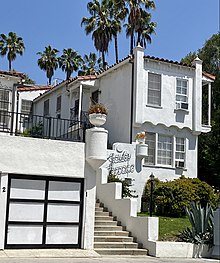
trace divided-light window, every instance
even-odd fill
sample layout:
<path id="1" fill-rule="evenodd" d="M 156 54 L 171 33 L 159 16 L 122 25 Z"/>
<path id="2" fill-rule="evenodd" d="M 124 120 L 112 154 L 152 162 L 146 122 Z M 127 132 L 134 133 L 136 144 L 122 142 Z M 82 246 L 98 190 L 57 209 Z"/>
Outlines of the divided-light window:
<path id="1" fill-rule="evenodd" d="M 45 102 L 44 100 L 44 116 L 48 116 L 49 114 L 49 100 L 48 98 Z"/>
<path id="2" fill-rule="evenodd" d="M 31 112 L 32 108 L 32 101 L 30 100 L 26 100 L 22 99 L 21 104 L 21 113 L 28 114 Z"/>
<path id="3" fill-rule="evenodd" d="M 147 104 L 151 105 L 160 106 L 161 106 L 161 75 L 152 73 L 148 73 L 148 93 Z"/>
<path id="4" fill-rule="evenodd" d="M 7 90 L 2 89 L 1 91 L 0 89 L 0 110 L 4 111 L 8 111 L 9 109 L 9 91 Z"/>
<path id="5" fill-rule="evenodd" d="M 185 166 L 185 157 L 186 153 L 185 144 L 185 138 L 176 137 L 172 136 L 159 134 L 155 133 L 148 133 L 147 135 L 146 142 L 147 146 L 148 144 L 148 155 L 145 159 L 145 164 L 147 165 L 151 165 L 168 166 L 173 167 L 184 168 Z"/>
<path id="6" fill-rule="evenodd" d="M 176 84 L 176 102 L 181 102 L 188 103 L 188 81 L 184 79 L 177 79 Z"/>

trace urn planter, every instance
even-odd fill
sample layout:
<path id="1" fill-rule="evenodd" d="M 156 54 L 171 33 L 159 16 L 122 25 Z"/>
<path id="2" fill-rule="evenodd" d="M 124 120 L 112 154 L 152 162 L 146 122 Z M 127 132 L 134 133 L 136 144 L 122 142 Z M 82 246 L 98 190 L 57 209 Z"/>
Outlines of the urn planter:
<path id="1" fill-rule="evenodd" d="M 98 113 L 91 113 L 93 114 L 89 114 L 89 119 L 90 123 L 96 127 L 99 127 L 103 125 L 106 121 L 106 116 L 107 116 L 106 114 Z"/>
<path id="2" fill-rule="evenodd" d="M 143 143 L 139 143 L 141 144 L 137 144 L 136 147 L 136 156 L 140 158 L 144 158 L 148 156 L 148 145 Z"/>

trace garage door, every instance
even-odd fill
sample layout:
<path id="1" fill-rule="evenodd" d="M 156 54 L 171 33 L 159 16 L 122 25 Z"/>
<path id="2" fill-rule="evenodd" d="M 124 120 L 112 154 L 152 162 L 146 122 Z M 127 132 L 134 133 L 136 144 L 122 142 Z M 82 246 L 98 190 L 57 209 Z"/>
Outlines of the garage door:
<path id="1" fill-rule="evenodd" d="M 40 248 L 65 247 L 80 248 L 81 246 L 82 222 L 83 200 L 83 179 L 77 179 L 50 177 L 31 176 L 9 175 L 7 215 L 6 230 L 5 248 Z"/>

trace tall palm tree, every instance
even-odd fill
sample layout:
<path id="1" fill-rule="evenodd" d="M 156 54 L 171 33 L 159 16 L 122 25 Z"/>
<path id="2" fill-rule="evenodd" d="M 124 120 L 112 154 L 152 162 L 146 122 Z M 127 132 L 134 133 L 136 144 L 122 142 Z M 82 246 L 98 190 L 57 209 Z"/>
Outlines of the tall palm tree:
<path id="1" fill-rule="evenodd" d="M 134 53 L 133 52 L 133 50 L 135 34 L 137 31 L 137 27 L 138 29 L 140 25 L 139 21 L 144 18 L 142 17 L 144 13 L 142 11 L 144 10 L 155 9 L 155 6 L 154 1 L 146 0 L 126 0 L 129 6 L 129 11 L 127 28 L 126 33 L 127 36 L 130 36 L 130 54 Z M 141 22 L 143 23 L 145 28 L 147 27 L 146 24 L 146 23 Z"/>
<path id="2" fill-rule="evenodd" d="M 91 53 L 91 51 L 89 55 L 84 55 L 83 60 L 83 64 L 80 70 L 79 71 L 79 75 L 95 75 L 96 72 L 102 69 L 102 59 L 101 57 L 97 58 L 97 55 L 95 53 Z"/>
<path id="3" fill-rule="evenodd" d="M 85 31 L 87 35 L 91 33 L 92 33 L 92 38 L 94 42 L 95 49 L 101 52 L 102 56 L 103 67 L 106 68 L 105 53 L 107 53 L 108 52 L 109 44 L 112 39 L 111 19 L 109 15 L 110 11 L 109 6 L 111 4 L 109 0 L 102 0 L 100 4 L 100 0 L 92 0 L 94 1 L 88 3 L 87 6 L 88 11 L 91 16 L 87 18 L 88 17 L 83 17 L 81 24 L 85 26 Z"/>
<path id="4" fill-rule="evenodd" d="M 128 13 L 128 9 L 126 6 L 126 2 L 123 0 L 112 0 L 112 6 L 110 9 L 110 16 L 112 20 L 112 25 L 111 23 L 112 30 L 112 34 L 114 38 L 115 44 L 115 51 L 116 63 L 118 63 L 118 33 L 121 33 L 122 29 L 122 23 L 125 19 L 125 18 Z"/>
<path id="5" fill-rule="evenodd" d="M 13 62 L 16 58 L 17 54 L 22 55 L 25 49 L 24 43 L 22 38 L 17 36 L 16 33 L 12 32 L 9 32 L 8 34 L 8 38 L 5 34 L 1 34 L 0 37 L 0 54 L 2 57 L 7 55 L 7 58 L 9 62 L 9 71 L 13 70 L 12 69 L 12 60 Z"/>
<path id="6" fill-rule="evenodd" d="M 151 14 L 147 13 L 145 10 L 141 9 L 141 17 L 138 21 L 136 25 L 135 31 L 137 32 L 137 39 L 136 44 L 137 46 L 139 42 L 142 47 L 146 48 L 146 43 L 151 43 L 151 36 L 149 36 L 153 33 L 155 33 L 156 24 L 157 23 L 149 21 L 151 20 Z"/>
<path id="7" fill-rule="evenodd" d="M 82 64 L 83 61 L 81 56 L 79 55 L 77 51 L 76 51 L 71 48 L 67 48 L 69 49 L 63 49 L 63 54 L 58 59 L 59 63 L 59 67 L 63 70 L 62 71 L 66 72 L 66 80 L 68 80 L 73 72 L 74 71 L 78 71 L 78 70 Z"/>
<path id="8" fill-rule="evenodd" d="M 40 52 L 36 53 L 42 57 L 38 59 L 38 65 L 42 70 L 46 71 L 46 75 L 49 81 L 48 82 L 50 86 L 51 84 L 52 76 L 54 75 L 54 71 L 58 68 L 58 62 L 57 53 L 59 52 L 57 49 L 53 48 L 50 45 L 44 48 L 46 49 L 42 52 Z"/>

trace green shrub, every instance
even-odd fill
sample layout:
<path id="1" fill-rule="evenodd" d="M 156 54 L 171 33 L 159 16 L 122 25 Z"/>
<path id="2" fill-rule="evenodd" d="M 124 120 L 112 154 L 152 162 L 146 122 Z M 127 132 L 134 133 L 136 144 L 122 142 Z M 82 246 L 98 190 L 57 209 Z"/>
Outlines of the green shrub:
<path id="1" fill-rule="evenodd" d="M 153 201 L 155 205 L 155 211 L 157 215 L 178 217 L 185 216 L 185 207 L 189 207 L 191 202 L 198 202 L 204 207 L 208 202 L 212 207 L 216 207 L 217 203 L 217 196 L 214 192 L 211 186 L 197 178 L 182 178 L 172 181 L 164 182 L 157 180 L 155 181 L 153 195 Z M 144 194 L 148 200 L 149 199 L 150 191 L 150 179 L 146 184 Z"/>
<path id="2" fill-rule="evenodd" d="M 129 185 L 128 181 L 124 179 L 120 179 L 117 175 L 115 175 L 110 172 L 109 176 L 108 177 L 108 183 L 113 182 L 118 182 L 122 183 L 122 198 L 129 197 L 138 197 L 133 194 L 134 192 L 135 194 L 135 191 L 130 189 L 129 186 Z"/>

